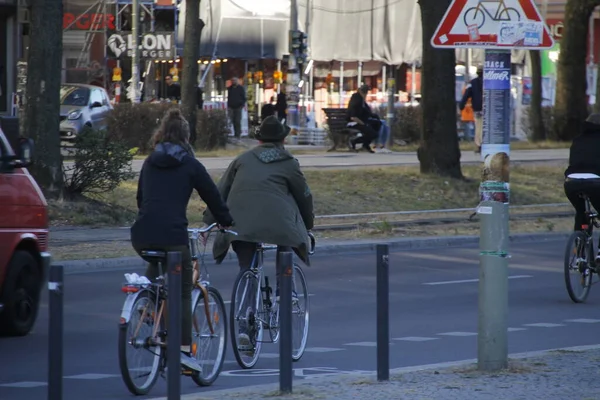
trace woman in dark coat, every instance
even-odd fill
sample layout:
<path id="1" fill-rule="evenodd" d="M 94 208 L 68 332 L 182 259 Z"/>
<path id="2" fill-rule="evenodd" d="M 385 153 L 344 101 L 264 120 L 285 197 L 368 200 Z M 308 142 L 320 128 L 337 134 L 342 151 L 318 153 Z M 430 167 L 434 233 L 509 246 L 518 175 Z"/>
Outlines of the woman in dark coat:
<path id="1" fill-rule="evenodd" d="M 191 195 L 195 189 L 214 214 L 218 223 L 223 227 L 228 227 L 234 224 L 227 206 L 221 197 L 215 184 L 203 165 L 196 159 L 189 143 L 190 132 L 188 123 L 178 108 L 167 112 L 159 128 L 152 138 L 153 151 L 144 162 L 139 178 L 137 195 L 138 215 L 131 229 L 131 243 L 139 255 L 143 250 L 173 251 L 182 253 L 182 317 L 181 364 L 187 369 L 201 372 L 201 367 L 191 355 L 192 312 L 191 307 L 191 296 L 193 285 L 193 269 L 189 246 L 188 231 L 188 221 L 186 215 L 187 206 Z M 162 274 L 156 263 L 150 263 L 145 276 L 152 280 Z"/>

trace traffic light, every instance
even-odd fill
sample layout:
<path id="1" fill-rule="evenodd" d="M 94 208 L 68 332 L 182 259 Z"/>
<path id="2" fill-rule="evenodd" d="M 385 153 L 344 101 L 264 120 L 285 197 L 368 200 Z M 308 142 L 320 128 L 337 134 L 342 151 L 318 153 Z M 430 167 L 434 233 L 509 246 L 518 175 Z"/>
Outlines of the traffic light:
<path id="1" fill-rule="evenodd" d="M 308 40 L 307 42 L 308 36 L 304 32 L 298 31 L 289 31 L 289 52 L 295 56 L 299 64 L 304 64 L 307 58 Z"/>
<path id="2" fill-rule="evenodd" d="M 308 37 L 306 33 L 300 32 L 300 45 L 299 49 L 298 60 L 299 64 L 303 64 L 306 62 L 308 54 Z"/>

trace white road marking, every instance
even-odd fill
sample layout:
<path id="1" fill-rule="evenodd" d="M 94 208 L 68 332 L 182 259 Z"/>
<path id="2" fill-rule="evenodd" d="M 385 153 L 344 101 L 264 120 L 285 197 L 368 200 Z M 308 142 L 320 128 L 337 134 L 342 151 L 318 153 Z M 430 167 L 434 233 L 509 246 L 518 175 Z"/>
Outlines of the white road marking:
<path id="1" fill-rule="evenodd" d="M 264 358 L 271 359 L 279 358 L 279 354 L 277 353 L 262 353 L 261 351 L 260 358 Z"/>
<path id="2" fill-rule="evenodd" d="M 474 332 L 447 332 L 445 333 L 439 333 L 436 335 L 451 336 L 462 337 L 471 336 L 475 336 L 478 334 Z"/>
<path id="3" fill-rule="evenodd" d="M 352 346 L 369 347 L 376 347 L 378 343 L 374 342 L 356 342 L 354 343 L 347 343 L 343 345 L 346 346 Z"/>
<path id="4" fill-rule="evenodd" d="M 433 286 L 440 285 L 455 284 L 468 283 L 472 283 L 479 282 L 479 279 L 469 279 L 465 280 L 458 280 L 448 281 L 430 282 L 422 283 L 422 285 L 428 285 Z M 534 276 L 528 275 L 516 275 L 514 276 L 509 276 L 508 279 L 520 279 L 531 278 Z"/>
<path id="5" fill-rule="evenodd" d="M 421 342 L 434 340 L 438 340 L 441 338 L 422 337 L 403 337 L 399 338 L 393 338 L 393 340 L 403 341 L 416 342 Z"/>
<path id="6" fill-rule="evenodd" d="M 572 319 L 568 320 L 564 320 L 565 322 L 582 323 L 600 323 L 600 319 Z"/>
<path id="7" fill-rule="evenodd" d="M 22 381 L 24 382 L 19 382 L 3 384 L 0 384 L 0 387 L 25 388 L 32 388 L 36 387 L 47 386 L 47 382 L 40 382 Z"/>
<path id="8" fill-rule="evenodd" d="M 535 327 L 552 328 L 556 327 L 565 326 L 564 324 L 546 323 L 534 323 L 532 324 L 525 324 L 522 326 Z"/>
<path id="9" fill-rule="evenodd" d="M 67 379 L 71 379 L 90 380 L 94 380 L 110 378 L 118 377 L 121 375 L 109 374 L 88 373 L 86 374 L 74 375 L 70 376 L 66 376 L 63 378 Z"/>
<path id="10" fill-rule="evenodd" d="M 305 349 L 305 352 L 322 353 L 339 351 L 343 351 L 347 349 L 339 348 L 317 347 L 310 347 Z"/>
<path id="11" fill-rule="evenodd" d="M 511 332 L 524 331 L 528 329 L 524 328 L 515 328 L 509 327 L 508 330 L 508 332 Z"/>
<path id="12" fill-rule="evenodd" d="M 224 304 L 231 304 L 231 300 L 226 300 L 225 299 Z M 307 296 L 311 297 L 316 295 L 315 294 L 310 294 Z M 303 296 L 298 296 L 301 297 Z"/>

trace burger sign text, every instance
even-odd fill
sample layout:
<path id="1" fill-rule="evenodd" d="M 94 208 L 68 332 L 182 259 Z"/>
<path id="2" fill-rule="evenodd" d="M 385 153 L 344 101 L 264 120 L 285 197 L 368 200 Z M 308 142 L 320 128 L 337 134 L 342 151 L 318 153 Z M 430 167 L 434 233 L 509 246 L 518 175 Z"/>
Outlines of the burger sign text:
<path id="1" fill-rule="evenodd" d="M 160 59 L 171 59 L 174 55 L 173 39 L 174 35 L 171 33 L 156 33 L 148 33 L 141 36 L 138 42 L 139 54 L 141 58 Z M 132 57 L 134 48 L 133 37 L 130 32 L 121 32 L 109 35 L 107 42 L 108 52 L 108 56 L 114 58 L 120 58 L 124 56 Z"/>

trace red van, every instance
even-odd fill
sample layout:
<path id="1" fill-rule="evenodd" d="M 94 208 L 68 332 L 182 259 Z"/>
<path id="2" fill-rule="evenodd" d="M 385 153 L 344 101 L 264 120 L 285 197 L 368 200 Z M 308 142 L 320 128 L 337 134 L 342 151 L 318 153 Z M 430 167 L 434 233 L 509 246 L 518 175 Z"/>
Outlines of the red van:
<path id="1" fill-rule="evenodd" d="M 25 167 L 31 165 L 31 156 L 33 149 L 33 142 L 29 139 L 20 139 L 9 141 L 0 127 L 0 334 L 20 336 L 27 335 L 32 329 L 37 317 L 42 286 L 46 278 L 50 263 L 50 255 L 47 251 L 48 239 L 48 216 L 46 199 L 36 182 Z"/>

